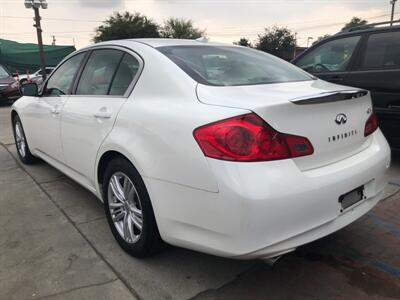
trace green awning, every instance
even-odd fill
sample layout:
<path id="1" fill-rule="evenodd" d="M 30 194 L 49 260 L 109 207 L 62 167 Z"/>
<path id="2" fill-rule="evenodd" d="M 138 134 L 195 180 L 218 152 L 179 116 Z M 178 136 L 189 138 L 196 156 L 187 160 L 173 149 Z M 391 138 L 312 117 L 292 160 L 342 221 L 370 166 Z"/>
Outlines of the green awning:
<path id="1" fill-rule="evenodd" d="M 40 68 L 40 63 L 38 45 L 30 43 L 20 43 L 8 40 L 0 39 L 0 64 L 4 65 L 11 72 L 25 73 L 26 71 L 33 72 Z M 46 66 L 53 67 L 55 66 L 69 54 L 76 50 L 74 46 L 60 46 L 44 45 L 45 59 Z"/>

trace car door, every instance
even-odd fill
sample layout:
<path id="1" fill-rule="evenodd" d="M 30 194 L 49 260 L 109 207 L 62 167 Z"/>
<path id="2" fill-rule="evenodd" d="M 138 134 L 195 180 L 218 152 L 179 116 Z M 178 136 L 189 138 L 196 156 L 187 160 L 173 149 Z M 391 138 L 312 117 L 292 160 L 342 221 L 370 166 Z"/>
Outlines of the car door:
<path id="1" fill-rule="evenodd" d="M 112 47 L 92 50 L 76 85 L 75 92 L 64 106 L 61 128 L 62 142 L 67 166 L 75 171 L 81 182 L 89 187 L 94 187 L 94 169 L 97 152 L 102 142 L 112 129 L 116 118 L 119 111 L 127 99 L 130 93 L 143 65 L 142 61 L 135 53 Z"/>
<path id="2" fill-rule="evenodd" d="M 294 61 L 294 64 L 308 72 L 324 80 L 335 83 L 342 84 L 346 84 L 346 78 L 348 74 L 348 70 L 352 62 L 353 55 L 356 51 L 358 45 L 362 36 L 356 34 L 355 36 L 343 37 L 339 37 L 332 40 L 329 40 L 311 49 Z"/>
<path id="3" fill-rule="evenodd" d="M 354 86 L 370 90 L 375 110 L 379 119 L 380 127 L 388 140 L 392 147 L 400 148 L 400 50 L 400 31 L 389 31 L 374 32 L 370 33 L 365 40 L 362 46 L 363 52 L 360 56 L 355 65 L 354 70 L 349 73 L 348 78 L 348 84 Z"/>
<path id="4" fill-rule="evenodd" d="M 28 136 L 32 139 L 35 150 L 41 155 L 59 162 L 63 162 L 64 160 L 60 135 L 60 121 L 63 107 L 67 101 L 72 89 L 74 80 L 80 66 L 86 53 L 81 52 L 68 59 L 60 65 L 47 82 L 43 90 L 42 95 L 34 100 L 26 110 L 26 127 L 28 131 Z"/>

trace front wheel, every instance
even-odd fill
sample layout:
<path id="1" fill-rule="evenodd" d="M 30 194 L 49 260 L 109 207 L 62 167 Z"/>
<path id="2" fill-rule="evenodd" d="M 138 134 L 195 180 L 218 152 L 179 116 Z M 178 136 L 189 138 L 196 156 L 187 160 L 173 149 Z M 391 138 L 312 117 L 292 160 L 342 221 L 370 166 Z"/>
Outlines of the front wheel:
<path id="1" fill-rule="evenodd" d="M 133 256 L 138 257 L 148 256 L 157 252 L 162 248 L 163 243 L 159 234 L 151 202 L 142 178 L 130 162 L 122 158 L 116 158 L 111 161 L 106 169 L 103 182 L 103 194 L 105 211 L 112 233 L 119 244 L 125 251 Z"/>
<path id="2" fill-rule="evenodd" d="M 36 162 L 37 160 L 32 154 L 30 151 L 29 147 L 24 130 L 22 124 L 22 123 L 18 115 L 15 115 L 13 119 L 12 118 L 13 128 L 14 138 L 17 150 L 18 155 L 21 161 L 25 164 L 32 164 Z"/>

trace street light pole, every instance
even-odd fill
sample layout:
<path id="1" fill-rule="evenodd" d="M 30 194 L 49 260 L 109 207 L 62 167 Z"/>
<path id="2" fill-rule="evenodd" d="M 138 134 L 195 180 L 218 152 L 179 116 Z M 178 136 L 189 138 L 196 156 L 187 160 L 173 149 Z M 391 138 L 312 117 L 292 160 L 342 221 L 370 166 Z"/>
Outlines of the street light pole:
<path id="1" fill-rule="evenodd" d="M 395 9 L 395 5 L 397 0 L 391 0 L 390 3 L 392 6 L 391 17 L 391 21 L 390 26 L 393 26 L 394 16 Z"/>
<path id="2" fill-rule="evenodd" d="M 42 35 L 41 22 L 40 23 L 41 18 L 39 12 L 39 8 L 33 8 L 35 13 L 35 23 L 34 27 L 36 27 L 37 37 L 38 41 L 39 53 L 41 68 L 43 81 L 47 80 L 46 79 L 46 68 L 43 43 Z"/>
<path id="3" fill-rule="evenodd" d="M 24 0 L 25 7 L 29 9 L 29 8 L 33 8 L 35 17 L 35 19 L 34 17 L 35 23 L 34 27 L 36 27 L 37 37 L 38 41 L 39 53 L 40 63 L 43 81 L 46 80 L 47 75 L 46 72 L 46 68 L 44 51 L 42 33 L 41 22 L 41 18 L 39 12 L 39 8 L 47 9 L 48 6 L 46 0 Z"/>

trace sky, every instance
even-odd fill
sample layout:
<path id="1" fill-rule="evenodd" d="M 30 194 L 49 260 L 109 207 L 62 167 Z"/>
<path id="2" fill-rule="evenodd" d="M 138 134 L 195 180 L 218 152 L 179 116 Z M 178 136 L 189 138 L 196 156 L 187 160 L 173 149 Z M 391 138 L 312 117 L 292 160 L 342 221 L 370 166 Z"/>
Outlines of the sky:
<path id="1" fill-rule="evenodd" d="M 325 34 L 333 34 L 337 32 L 354 16 L 364 18 L 372 22 L 376 22 L 389 20 L 391 8 L 388 0 L 246 0 L 48 0 L 48 10 L 41 10 L 44 43 L 51 44 L 54 34 L 57 45 L 75 45 L 78 49 L 91 44 L 95 28 L 114 12 L 121 11 L 138 12 L 144 14 L 160 24 L 168 17 L 184 18 L 193 20 L 196 27 L 206 30 L 208 38 L 213 41 L 232 43 L 242 37 L 248 38 L 253 42 L 266 27 L 277 26 L 285 26 L 297 33 L 298 45 L 307 47 L 307 43 Z M 36 42 L 36 33 L 33 24 L 33 10 L 24 8 L 23 0 L 0 0 L 0 38 L 9 39 L 21 42 Z M 400 0 L 397 14 L 395 18 L 400 18 Z"/>

